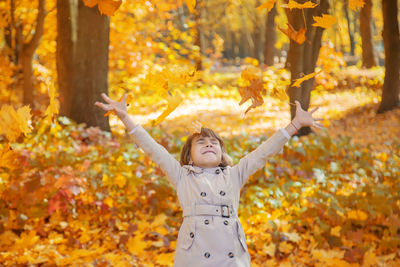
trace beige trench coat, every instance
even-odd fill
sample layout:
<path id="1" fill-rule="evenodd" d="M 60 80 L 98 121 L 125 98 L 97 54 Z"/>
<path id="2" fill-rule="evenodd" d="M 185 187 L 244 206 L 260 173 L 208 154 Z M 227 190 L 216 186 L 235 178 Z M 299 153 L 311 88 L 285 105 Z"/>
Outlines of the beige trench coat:
<path id="1" fill-rule="evenodd" d="M 174 267 L 202 267 L 206 266 L 227 267 L 250 267 L 250 257 L 246 242 L 245 234 L 237 214 L 241 189 L 251 175 L 266 164 L 267 157 L 281 153 L 288 139 L 279 129 L 256 149 L 241 159 L 237 164 L 232 167 L 203 168 L 187 165 L 182 166 L 164 147 L 159 144 L 139 125 L 132 135 L 135 142 L 166 174 L 169 181 L 176 190 L 184 218 L 178 234 L 174 263 Z"/>

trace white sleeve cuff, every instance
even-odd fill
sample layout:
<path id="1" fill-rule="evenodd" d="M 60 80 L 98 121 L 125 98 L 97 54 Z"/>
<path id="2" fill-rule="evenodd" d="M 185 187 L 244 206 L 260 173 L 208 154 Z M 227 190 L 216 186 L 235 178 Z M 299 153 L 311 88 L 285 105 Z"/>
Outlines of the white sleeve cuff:
<path id="1" fill-rule="evenodd" d="M 288 139 L 292 138 L 291 137 L 288 133 L 284 128 L 280 128 L 280 129 L 284 136 Z"/>
<path id="2" fill-rule="evenodd" d="M 135 126 L 132 130 L 128 132 L 129 135 L 133 134 L 138 128 L 139 124 Z"/>

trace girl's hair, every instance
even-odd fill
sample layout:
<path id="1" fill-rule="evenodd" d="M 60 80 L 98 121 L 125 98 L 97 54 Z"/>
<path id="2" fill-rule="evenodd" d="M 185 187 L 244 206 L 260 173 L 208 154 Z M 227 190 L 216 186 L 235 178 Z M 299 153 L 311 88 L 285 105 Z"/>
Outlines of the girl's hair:
<path id="1" fill-rule="evenodd" d="M 199 136 L 206 137 L 213 137 L 217 139 L 218 140 L 221 147 L 222 155 L 221 163 L 218 165 L 221 167 L 232 166 L 233 164 L 232 160 L 226 152 L 225 148 L 224 143 L 221 137 L 212 130 L 208 128 L 202 127 L 200 133 L 195 133 L 190 135 L 187 139 L 182 149 L 180 159 L 180 163 L 183 167 L 183 165 L 188 165 L 190 160 L 192 142 L 194 138 Z"/>

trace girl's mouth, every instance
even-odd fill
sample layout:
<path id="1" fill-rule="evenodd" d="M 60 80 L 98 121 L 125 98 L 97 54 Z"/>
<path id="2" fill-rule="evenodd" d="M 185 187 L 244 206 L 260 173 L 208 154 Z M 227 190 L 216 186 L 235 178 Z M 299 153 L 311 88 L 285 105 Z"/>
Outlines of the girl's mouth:
<path id="1" fill-rule="evenodd" d="M 211 153 L 216 154 L 214 151 L 206 151 L 201 154 L 204 154 Z"/>

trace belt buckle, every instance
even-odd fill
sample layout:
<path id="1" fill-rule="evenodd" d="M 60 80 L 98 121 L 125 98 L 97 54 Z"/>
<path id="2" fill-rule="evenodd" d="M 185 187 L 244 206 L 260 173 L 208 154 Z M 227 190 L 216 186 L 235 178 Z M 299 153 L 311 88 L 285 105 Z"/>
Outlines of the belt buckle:
<path id="1" fill-rule="evenodd" d="M 227 205 L 221 205 L 221 216 L 225 218 L 229 218 L 230 217 L 229 214 L 229 206 Z M 227 210 L 227 215 L 228 216 L 224 215 L 224 208 L 228 209 Z"/>

